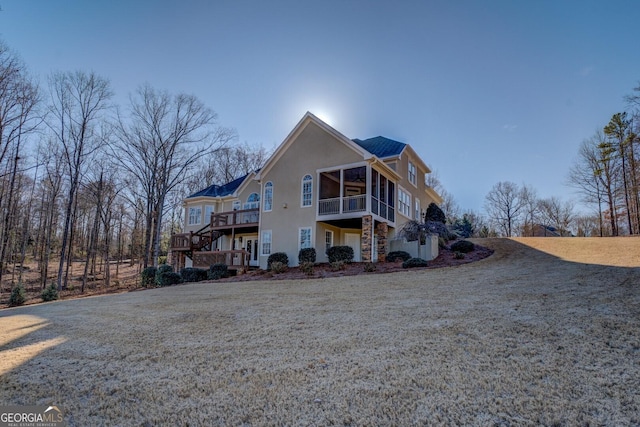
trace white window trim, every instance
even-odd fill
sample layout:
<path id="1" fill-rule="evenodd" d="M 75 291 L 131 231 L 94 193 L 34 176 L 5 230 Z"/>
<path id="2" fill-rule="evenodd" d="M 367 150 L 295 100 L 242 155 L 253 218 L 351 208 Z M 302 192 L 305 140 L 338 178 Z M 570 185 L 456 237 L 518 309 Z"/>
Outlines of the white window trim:
<path id="1" fill-rule="evenodd" d="M 411 220 L 411 213 L 413 208 L 412 205 L 412 197 L 411 193 L 407 191 L 402 186 L 397 186 L 397 213 L 398 213 Z M 405 193 L 408 197 L 408 204 L 400 200 L 401 194 Z M 402 207 L 407 205 L 407 212 L 405 213 Z"/>
<path id="2" fill-rule="evenodd" d="M 272 181 L 268 181 L 270 182 L 265 183 L 263 194 L 263 211 L 265 212 L 269 212 L 273 210 L 273 192 L 274 186 Z M 269 209 L 267 209 L 266 204 L 268 199 L 267 196 L 267 190 L 268 186 L 271 190 L 270 204 Z"/>
<path id="3" fill-rule="evenodd" d="M 194 225 L 200 225 L 202 222 L 202 206 L 190 206 L 189 208 L 188 206 L 187 219 L 187 223 L 189 226 Z M 193 210 L 198 210 L 199 212 L 197 218 L 194 214 L 193 218 L 198 220 L 197 221 L 197 222 L 193 221 L 192 223 L 192 217 L 191 212 Z"/>
<path id="4" fill-rule="evenodd" d="M 313 205 L 313 176 L 310 174 L 305 174 L 302 179 L 301 182 L 301 207 L 304 208 L 312 207 Z M 305 184 L 305 179 L 306 177 L 310 177 L 312 179 L 308 180 L 311 188 L 310 193 L 310 201 L 308 205 L 305 205 L 304 202 L 305 190 L 304 192 Z"/>
<path id="5" fill-rule="evenodd" d="M 301 239 L 303 230 L 308 230 L 309 232 L 309 248 L 313 248 L 314 247 L 313 242 L 313 234 L 312 227 L 300 227 L 298 230 L 298 251 L 299 251 L 304 248 L 302 246 L 302 241 Z"/>
<path id="6" fill-rule="evenodd" d="M 272 234 L 272 230 L 264 230 L 261 232 L 260 241 L 260 256 L 268 256 L 272 253 L 273 243 Z M 264 246 L 267 242 L 269 245 L 269 252 L 267 253 L 264 252 Z M 267 240 L 265 236 L 269 236 Z"/>
<path id="7" fill-rule="evenodd" d="M 334 232 L 331 230 L 325 230 L 325 243 L 324 245 L 325 253 L 329 248 L 334 246 Z M 327 237 L 330 236 L 330 243 L 328 247 L 327 245 Z"/>
<path id="8" fill-rule="evenodd" d="M 408 180 L 411 184 L 417 188 L 417 168 L 415 164 L 410 160 L 408 160 L 408 171 L 407 176 Z M 413 170 L 413 175 L 412 172 L 412 168 Z"/>

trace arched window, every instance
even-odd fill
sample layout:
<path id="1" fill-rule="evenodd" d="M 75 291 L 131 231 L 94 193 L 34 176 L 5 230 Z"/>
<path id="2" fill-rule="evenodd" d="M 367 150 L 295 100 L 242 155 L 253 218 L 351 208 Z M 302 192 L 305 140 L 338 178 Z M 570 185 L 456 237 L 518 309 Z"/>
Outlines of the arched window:
<path id="1" fill-rule="evenodd" d="M 270 211 L 272 210 L 273 202 L 273 183 L 268 181 L 265 185 L 264 190 L 264 211 Z"/>
<path id="2" fill-rule="evenodd" d="M 259 208 L 259 204 L 260 198 L 259 194 L 254 192 L 255 193 L 252 193 L 248 196 L 247 201 L 244 207 L 244 209 L 252 209 Z"/>
<path id="3" fill-rule="evenodd" d="M 312 205 L 313 184 L 313 180 L 312 176 L 307 174 L 303 177 L 302 182 L 302 207 L 307 207 Z"/>

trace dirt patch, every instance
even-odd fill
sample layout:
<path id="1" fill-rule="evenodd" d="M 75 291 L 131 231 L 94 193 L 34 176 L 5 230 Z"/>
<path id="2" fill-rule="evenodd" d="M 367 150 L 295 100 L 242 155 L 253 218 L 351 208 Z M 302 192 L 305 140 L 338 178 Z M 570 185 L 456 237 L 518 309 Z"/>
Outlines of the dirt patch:
<path id="1" fill-rule="evenodd" d="M 48 303 L 0 311 L 0 404 L 53 404 L 62 409 L 70 426 L 103 425 L 434 425 L 504 426 L 569 425 L 640 425 L 640 267 L 631 257 L 596 249 L 598 255 L 589 254 L 589 263 L 570 261 L 556 254 L 570 252 L 578 240 L 541 251 L 535 246 L 553 243 L 522 240 L 488 239 L 481 244 L 495 251 L 492 257 L 457 267 L 402 271 L 392 274 L 365 274 L 323 279 L 201 283 L 123 294 Z M 628 250 L 640 251 L 640 239 L 624 242 Z M 612 266 L 612 257 L 628 266 Z M 614 248 L 616 239 L 602 244 Z"/>

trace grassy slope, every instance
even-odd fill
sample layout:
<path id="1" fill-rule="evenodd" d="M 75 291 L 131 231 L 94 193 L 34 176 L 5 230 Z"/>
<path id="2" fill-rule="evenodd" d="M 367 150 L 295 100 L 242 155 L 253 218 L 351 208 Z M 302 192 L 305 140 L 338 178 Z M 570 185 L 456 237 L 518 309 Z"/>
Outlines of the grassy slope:
<path id="1" fill-rule="evenodd" d="M 317 425 L 444 424 L 487 425 L 495 423 L 523 425 L 582 424 L 630 425 L 640 423 L 640 282 L 640 239 L 552 239 L 482 240 L 497 252 L 485 261 L 454 268 L 295 282 L 204 283 L 0 311 L 0 404 L 56 404 L 66 412 L 70 425 L 242 425 Z"/>

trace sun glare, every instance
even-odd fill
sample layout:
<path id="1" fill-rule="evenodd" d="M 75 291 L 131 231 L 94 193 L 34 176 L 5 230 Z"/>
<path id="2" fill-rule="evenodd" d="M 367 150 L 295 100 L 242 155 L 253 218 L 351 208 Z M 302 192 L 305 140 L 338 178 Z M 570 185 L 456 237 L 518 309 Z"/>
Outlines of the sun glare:
<path id="1" fill-rule="evenodd" d="M 320 110 L 318 111 L 312 111 L 313 114 L 321 120 L 331 126 L 333 125 L 333 121 L 330 115 L 325 112 L 325 111 Z"/>

